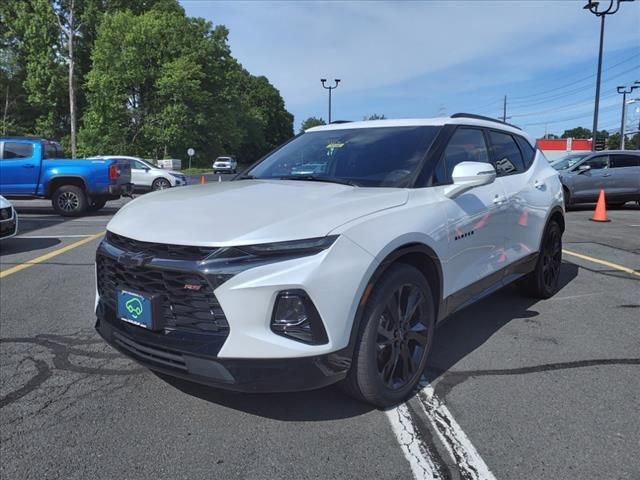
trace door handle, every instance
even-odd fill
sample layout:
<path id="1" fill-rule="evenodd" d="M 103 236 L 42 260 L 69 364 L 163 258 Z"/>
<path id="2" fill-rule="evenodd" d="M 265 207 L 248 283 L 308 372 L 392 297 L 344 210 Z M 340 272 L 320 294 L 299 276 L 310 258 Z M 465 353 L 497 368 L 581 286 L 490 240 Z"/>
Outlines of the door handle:
<path id="1" fill-rule="evenodd" d="M 534 183 L 534 187 L 537 189 L 543 189 L 545 187 L 545 183 L 538 180 L 537 179 Z"/>
<path id="2" fill-rule="evenodd" d="M 610 173 L 606 173 L 601 176 L 603 177 L 610 177 L 611 175 Z"/>
<path id="3" fill-rule="evenodd" d="M 496 194 L 493 200 L 493 203 L 497 205 L 504 203 L 506 201 L 506 197 Z"/>
<path id="4" fill-rule="evenodd" d="M 22 168 L 35 168 L 35 165 L 31 164 L 26 164 L 22 166 L 24 167 Z"/>

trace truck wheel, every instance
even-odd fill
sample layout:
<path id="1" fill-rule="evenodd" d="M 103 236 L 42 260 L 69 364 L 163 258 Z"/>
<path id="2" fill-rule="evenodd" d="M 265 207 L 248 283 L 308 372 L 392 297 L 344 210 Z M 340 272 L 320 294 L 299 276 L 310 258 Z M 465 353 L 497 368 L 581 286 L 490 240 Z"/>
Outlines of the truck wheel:
<path id="1" fill-rule="evenodd" d="M 107 200 L 105 199 L 97 199 L 92 201 L 90 205 L 88 207 L 88 211 L 94 212 L 99 210 L 103 208 L 106 204 Z"/>
<path id="2" fill-rule="evenodd" d="M 88 205 L 88 199 L 83 189 L 74 185 L 63 185 L 55 190 L 52 197 L 52 205 L 54 209 L 59 215 L 64 216 L 73 217 L 82 215 L 87 209 Z"/>

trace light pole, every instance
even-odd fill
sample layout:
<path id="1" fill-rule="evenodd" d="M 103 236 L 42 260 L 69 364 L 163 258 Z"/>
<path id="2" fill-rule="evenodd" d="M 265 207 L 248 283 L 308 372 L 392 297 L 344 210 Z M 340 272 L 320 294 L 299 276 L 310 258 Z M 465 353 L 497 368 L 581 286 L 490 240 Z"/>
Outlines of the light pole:
<path id="1" fill-rule="evenodd" d="M 607 3 L 594 0 L 588 0 L 588 2 L 583 8 L 589 11 L 601 19 L 598 63 L 596 84 L 595 101 L 592 136 L 592 151 L 595 151 L 597 135 L 598 120 L 600 93 L 602 66 L 603 45 L 605 21 L 606 14 L 607 15 L 615 14 L 619 9 L 622 2 L 635 1 L 633 0 L 608 0 L 609 5 L 608 8 L 600 10 L 599 7 L 601 3 Z"/>
<path id="2" fill-rule="evenodd" d="M 624 86 L 617 86 L 617 92 L 623 95 L 622 108 L 621 120 L 620 137 L 620 149 L 624 151 L 625 143 L 625 133 L 626 111 L 626 95 L 632 93 L 634 89 L 640 88 L 640 81 L 636 81 L 634 84 L 628 87 Z"/>
<path id="3" fill-rule="evenodd" d="M 334 79 L 335 85 L 333 86 L 328 86 L 324 84 L 327 82 L 327 78 L 322 78 L 321 81 L 323 88 L 329 90 L 329 100 L 328 121 L 329 125 L 331 122 L 331 106 L 332 90 L 338 87 L 338 83 L 339 84 L 341 80 L 339 79 Z"/>

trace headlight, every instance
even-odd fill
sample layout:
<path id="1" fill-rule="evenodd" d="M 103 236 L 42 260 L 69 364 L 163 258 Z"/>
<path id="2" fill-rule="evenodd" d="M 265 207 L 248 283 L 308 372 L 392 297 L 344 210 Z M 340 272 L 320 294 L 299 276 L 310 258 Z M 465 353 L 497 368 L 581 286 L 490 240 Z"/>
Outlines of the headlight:
<path id="1" fill-rule="evenodd" d="M 316 254 L 330 247 L 338 237 L 337 235 L 330 236 L 290 241 L 260 244 L 254 245 L 223 248 L 213 254 L 211 258 L 237 258 L 249 256 L 258 257 L 287 256 L 303 256 Z"/>
<path id="2" fill-rule="evenodd" d="M 181 174 L 169 173 L 172 177 L 182 180 L 184 177 L 185 176 Z"/>

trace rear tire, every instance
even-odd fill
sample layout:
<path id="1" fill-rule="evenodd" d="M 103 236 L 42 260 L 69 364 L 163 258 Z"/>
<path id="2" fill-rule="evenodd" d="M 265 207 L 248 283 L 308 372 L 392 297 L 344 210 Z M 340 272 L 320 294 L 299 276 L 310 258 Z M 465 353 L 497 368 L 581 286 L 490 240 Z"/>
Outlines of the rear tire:
<path id="1" fill-rule="evenodd" d="M 524 278 L 521 283 L 521 288 L 524 294 L 531 297 L 544 299 L 549 298 L 557 292 L 558 288 L 562 258 L 562 231 L 560 226 L 557 222 L 553 221 L 548 224 L 545 231 L 535 269 Z"/>
<path id="2" fill-rule="evenodd" d="M 432 342 L 435 325 L 435 309 L 431 290 L 427 281 L 420 271 L 409 265 L 399 263 L 391 266 L 374 287 L 366 303 L 356 343 L 352 365 L 343 386 L 348 393 L 376 406 L 384 408 L 401 402 L 414 391 L 423 374 Z"/>
<path id="3" fill-rule="evenodd" d="M 52 205 L 54 209 L 59 215 L 69 217 L 75 217 L 83 215 L 88 208 L 88 199 L 83 189 L 74 185 L 63 185 L 56 189 L 52 196 Z"/>

